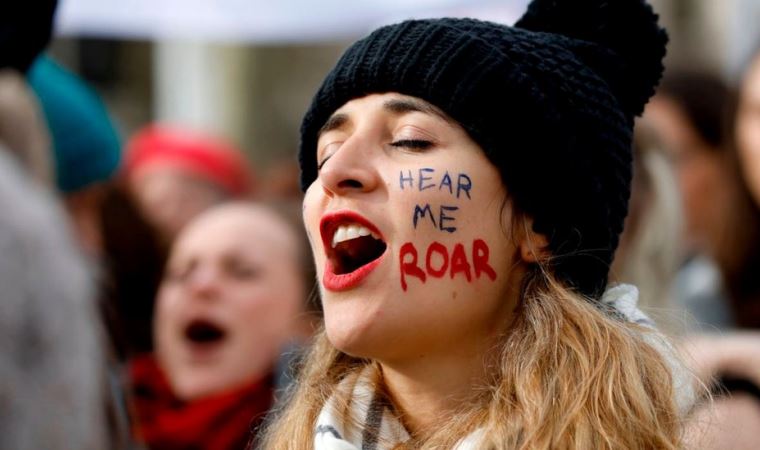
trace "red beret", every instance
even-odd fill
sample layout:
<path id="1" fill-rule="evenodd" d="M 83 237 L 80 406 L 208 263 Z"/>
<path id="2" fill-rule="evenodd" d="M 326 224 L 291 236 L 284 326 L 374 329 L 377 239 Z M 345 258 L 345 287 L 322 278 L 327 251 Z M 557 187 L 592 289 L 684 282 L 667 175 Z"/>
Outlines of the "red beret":
<path id="1" fill-rule="evenodd" d="M 201 132 L 163 125 L 151 125 L 137 132 L 128 142 L 124 164 L 124 172 L 128 178 L 146 168 L 160 165 L 171 167 L 206 180 L 222 188 L 232 195 L 238 196 L 250 193 L 253 183 L 253 173 L 246 159 L 240 150 L 222 139 L 201 133 Z"/>

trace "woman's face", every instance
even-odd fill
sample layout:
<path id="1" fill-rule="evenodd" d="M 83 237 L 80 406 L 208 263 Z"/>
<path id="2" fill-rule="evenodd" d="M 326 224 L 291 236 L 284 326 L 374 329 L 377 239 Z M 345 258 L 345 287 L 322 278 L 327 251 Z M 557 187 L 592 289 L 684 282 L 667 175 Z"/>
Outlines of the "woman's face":
<path id="1" fill-rule="evenodd" d="M 747 72 L 741 89 L 740 100 L 736 123 L 737 142 L 741 164 L 747 183 L 756 203 L 760 204 L 760 57 L 758 57 Z"/>
<path id="2" fill-rule="evenodd" d="M 131 179 L 131 188 L 135 195 L 143 212 L 149 220 L 158 230 L 164 239 L 171 242 L 185 225 L 202 212 L 226 200 L 228 196 L 222 189 L 205 180 L 168 165 L 155 165 L 138 171 Z"/>
<path id="3" fill-rule="evenodd" d="M 672 161 L 681 197 L 687 228 L 687 246 L 696 250 L 710 250 L 715 243 L 716 230 L 720 229 L 719 223 L 723 218 L 720 208 L 724 202 L 724 193 L 728 174 L 722 158 L 721 149 L 711 147 L 709 143 L 705 142 L 689 121 L 685 113 L 677 103 L 666 96 L 662 95 L 654 98 L 647 106 L 645 118 L 655 130 L 664 145 L 664 149 Z"/>
<path id="4" fill-rule="evenodd" d="M 315 150 L 320 174 L 308 189 L 304 201 L 304 219 L 315 258 L 323 302 L 327 335 L 335 347 L 352 355 L 388 361 L 419 357 L 434 352 L 456 352 L 504 330 L 515 308 L 521 270 L 516 267 L 516 248 L 507 234 L 511 218 L 509 206 L 502 208 L 506 193 L 499 174 L 476 143 L 456 123 L 433 106 L 417 98 L 392 93 L 353 99 L 335 112 L 323 127 Z"/>
<path id="5" fill-rule="evenodd" d="M 304 293 L 298 258 L 297 238 L 292 230 L 269 211 L 245 205 L 228 205 L 211 210 L 190 224 L 180 235 L 173 249 L 158 297 L 155 325 L 158 359 L 178 397 L 189 400 L 236 387 L 263 377 L 273 366 L 282 348 L 292 336 L 296 318 L 301 309 Z"/>

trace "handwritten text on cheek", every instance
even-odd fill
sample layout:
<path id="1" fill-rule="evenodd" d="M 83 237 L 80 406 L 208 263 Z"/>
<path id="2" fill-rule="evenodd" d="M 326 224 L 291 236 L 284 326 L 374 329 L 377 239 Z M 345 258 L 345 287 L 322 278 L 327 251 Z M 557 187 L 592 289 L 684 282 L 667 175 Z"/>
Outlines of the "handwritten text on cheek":
<path id="1" fill-rule="evenodd" d="M 399 256 L 402 290 L 407 291 L 407 277 L 414 277 L 425 283 L 428 277 L 443 278 L 448 272 L 451 279 L 458 275 L 465 277 L 468 282 L 485 275 L 493 281 L 496 277 L 496 273 L 488 263 L 489 251 L 488 245 L 481 238 L 472 241 L 469 261 L 463 243 L 457 243 L 450 249 L 438 242 L 431 243 L 426 250 L 424 266 L 420 260 L 420 255 L 414 243 L 408 242 L 402 245 Z M 399 184 L 402 191 L 407 190 L 423 192 L 431 189 L 450 193 L 453 202 L 471 200 L 472 180 L 466 173 L 459 173 L 453 176 L 447 171 L 437 176 L 433 168 L 421 168 L 417 170 L 400 171 Z M 457 230 L 455 213 L 460 208 L 452 204 L 431 205 L 426 203 L 415 205 L 412 214 L 412 222 L 414 229 L 428 222 L 433 228 L 446 233 L 453 233 Z"/>
<path id="2" fill-rule="evenodd" d="M 442 244 L 434 242 L 429 245 L 425 254 L 424 270 L 420 266 L 418 250 L 413 243 L 407 242 L 401 247 L 400 256 L 401 285 L 403 290 L 407 291 L 407 284 L 406 277 L 413 276 L 425 283 L 428 276 L 441 279 L 448 272 L 451 279 L 460 274 L 466 278 L 468 282 L 472 282 L 473 276 L 478 280 L 483 274 L 492 280 L 496 280 L 496 271 L 488 264 L 489 249 L 486 243 L 480 239 L 472 241 L 471 254 L 472 265 L 468 260 L 463 244 L 457 242 L 450 253 L 448 248 Z M 437 254 L 439 262 L 435 263 L 432 258 Z"/>
<path id="3" fill-rule="evenodd" d="M 400 172 L 399 177 L 400 190 L 417 190 L 421 192 L 431 189 L 439 191 L 448 191 L 451 196 L 457 199 L 464 198 L 471 199 L 470 192 L 472 188 L 472 181 L 466 173 L 459 173 L 455 178 L 455 183 L 447 170 L 436 183 L 434 175 L 436 169 L 428 168 L 421 168 L 416 171 L 409 170 Z M 433 227 L 451 233 L 455 232 L 456 228 L 453 224 L 454 218 L 451 213 L 458 210 L 458 206 L 450 205 L 441 205 L 435 210 L 427 203 L 423 205 L 415 205 L 412 219 L 415 230 L 421 218 L 424 222 L 428 216 Z"/>

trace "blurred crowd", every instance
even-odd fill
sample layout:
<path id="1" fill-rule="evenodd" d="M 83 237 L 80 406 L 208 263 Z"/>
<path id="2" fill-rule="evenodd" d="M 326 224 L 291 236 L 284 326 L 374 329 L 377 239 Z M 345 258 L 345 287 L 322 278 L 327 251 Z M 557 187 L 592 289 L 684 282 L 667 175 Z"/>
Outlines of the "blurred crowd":
<path id="1" fill-rule="evenodd" d="M 83 80 L 45 54 L 55 2 L 40 2 L 46 5 L 27 18 L 22 11 L 0 17 L 0 224 L 0 332 L 4 349 L 0 366 L 0 449 L 242 449 L 255 441 L 256 431 L 291 381 L 294 362 L 320 322 L 320 313 L 293 167 L 279 168 L 280 178 L 265 192 L 258 180 L 276 175 L 254 171 L 255 162 L 224 138 L 173 124 L 149 124 L 123 141 L 98 94 Z M 697 405 L 690 425 L 702 448 L 757 448 L 760 423 L 760 135 L 760 51 L 748 59 L 741 80 L 733 84 L 712 73 L 670 70 L 637 127 L 634 190 L 626 231 L 613 268 L 613 279 L 638 285 L 647 312 L 683 345 L 685 358 L 714 397 Z"/>

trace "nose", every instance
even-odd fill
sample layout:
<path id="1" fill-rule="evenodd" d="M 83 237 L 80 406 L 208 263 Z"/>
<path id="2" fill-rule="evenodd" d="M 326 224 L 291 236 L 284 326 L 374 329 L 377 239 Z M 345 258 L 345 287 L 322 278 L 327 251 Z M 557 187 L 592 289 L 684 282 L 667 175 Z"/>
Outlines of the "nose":
<path id="1" fill-rule="evenodd" d="M 219 278 L 216 272 L 213 268 L 201 266 L 195 269 L 188 279 L 188 292 L 193 298 L 204 299 L 215 299 L 219 292 Z"/>
<path id="2" fill-rule="evenodd" d="M 375 189 L 381 181 L 377 167 L 376 155 L 381 151 L 380 144 L 376 143 L 369 135 L 355 134 L 348 138 L 329 158 L 320 169 L 319 178 L 328 195 L 346 195 L 369 192 Z"/>

